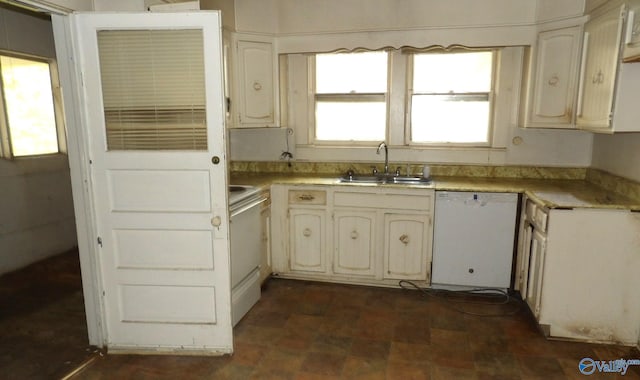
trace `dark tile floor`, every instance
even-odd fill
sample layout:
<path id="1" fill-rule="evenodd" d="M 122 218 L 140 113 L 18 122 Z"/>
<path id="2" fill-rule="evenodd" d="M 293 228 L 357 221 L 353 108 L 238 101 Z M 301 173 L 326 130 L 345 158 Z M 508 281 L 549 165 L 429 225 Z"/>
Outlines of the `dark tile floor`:
<path id="1" fill-rule="evenodd" d="M 578 370 L 578 361 L 585 356 L 600 360 L 627 358 L 640 359 L 640 354 L 635 348 L 546 340 L 540 335 L 525 308 L 516 302 L 499 307 L 447 301 L 412 291 L 273 279 L 267 283 L 260 301 L 235 328 L 235 352 L 233 356 L 214 357 L 110 355 L 101 356 L 94 353 L 73 379 L 427 379 L 570 379 L 586 378 Z M 58 378 L 62 372 L 88 358 L 81 297 L 76 280 L 67 282 L 58 280 L 43 287 L 25 283 L 48 277 L 41 271 L 41 276 L 14 277 L 12 282 L 0 277 L 0 293 L 3 306 L 32 300 L 35 306 L 43 301 L 30 292 L 47 294 L 51 302 L 42 304 L 37 308 L 23 306 L 27 311 L 0 318 L 1 349 L 0 358 L 0 379 Z M 589 379 L 640 379 L 640 367 L 632 367 L 626 375 L 594 374 Z M 66 360 L 60 355 L 49 356 L 52 348 L 46 340 L 62 343 L 77 356 Z M 479 317 L 461 313 L 454 308 L 476 313 L 502 313 L 517 310 L 517 314 L 495 317 Z M 20 328 L 45 337 L 36 342 L 28 336 L 22 341 L 15 336 Z M 62 331 L 67 318 L 82 326 Z M 70 282 L 76 283 L 74 292 L 52 291 L 58 286 L 65 290 Z M 47 326 L 48 333 L 35 333 L 38 323 Z M 21 284 L 13 295 L 7 283 Z M 22 288 L 31 288 L 23 296 L 17 292 Z M 22 327 L 12 326 L 19 319 Z"/>
<path id="2" fill-rule="evenodd" d="M 88 347 L 87 330 L 84 309 L 78 254 L 75 250 L 46 259 L 21 270 L 0 276 L 0 379 L 51 379 L 60 378 L 79 365 L 94 353 L 95 349 Z"/>

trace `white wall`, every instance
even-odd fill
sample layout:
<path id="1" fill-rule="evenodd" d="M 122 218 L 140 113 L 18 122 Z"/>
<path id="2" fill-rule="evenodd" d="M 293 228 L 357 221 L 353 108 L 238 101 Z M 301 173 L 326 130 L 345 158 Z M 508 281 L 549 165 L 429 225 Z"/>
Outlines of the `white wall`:
<path id="1" fill-rule="evenodd" d="M 511 24 L 529 24 L 535 22 L 536 12 L 536 2 L 529 0 L 428 0 L 321 0 L 236 0 L 236 22 L 239 31 L 275 33 L 279 35 L 319 33 L 333 33 L 337 31 L 386 30 L 411 29 L 429 27 L 466 27 L 470 25 L 479 26 Z"/>
<path id="2" fill-rule="evenodd" d="M 594 138 L 593 157 L 593 167 L 640 182 L 640 133 L 623 133 L 614 135 L 598 135 Z"/>
<path id="3" fill-rule="evenodd" d="M 584 0 L 488 0 L 480 2 L 475 0 L 458 0 L 454 2 L 446 0 L 403 0 L 400 7 L 398 0 L 235 0 L 235 23 L 238 31 L 269 33 L 274 34 L 277 53 L 286 53 L 329 51 L 339 48 L 401 46 L 406 45 L 418 46 L 462 44 L 473 46 L 515 46 L 530 45 L 535 42 L 538 21 L 564 20 L 581 16 L 584 8 Z M 395 131 L 401 131 L 403 120 L 390 120 L 390 159 L 399 162 L 423 162 L 508 165 L 574 166 L 585 167 L 591 164 L 592 134 L 572 131 L 524 130 L 517 127 L 522 58 L 516 54 L 506 61 L 502 69 L 505 75 L 501 77 L 498 112 L 496 117 L 493 149 L 425 149 L 409 148 Z M 376 161 L 380 159 L 371 147 L 320 147 L 309 144 L 307 136 L 309 128 L 306 67 L 304 63 L 297 65 L 289 61 L 288 126 L 295 131 L 294 139 L 297 143 L 296 159 L 315 161 Z M 243 142 L 244 146 L 261 146 L 264 142 L 247 136 Z M 519 137 L 520 144 L 512 144 L 514 137 Z M 264 160 L 272 160 L 265 155 Z"/>
<path id="4" fill-rule="evenodd" d="M 76 244 L 75 224 L 70 182 L 69 163 L 65 154 L 32 158 L 23 158 L 12 160 L 0 159 L 0 274 L 19 268 L 44 258 L 73 248 Z M 46 57 L 55 57 L 50 20 L 0 8 L 0 49 L 15 51 Z"/>

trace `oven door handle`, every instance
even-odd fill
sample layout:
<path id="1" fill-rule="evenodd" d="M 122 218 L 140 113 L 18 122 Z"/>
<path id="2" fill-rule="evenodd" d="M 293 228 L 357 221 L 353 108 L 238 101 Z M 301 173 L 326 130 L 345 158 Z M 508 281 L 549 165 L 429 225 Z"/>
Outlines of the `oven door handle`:
<path id="1" fill-rule="evenodd" d="M 268 199 L 265 197 L 261 197 L 236 209 L 233 210 L 230 214 L 230 218 L 232 218 L 254 207 L 258 206 L 266 201 Z"/>

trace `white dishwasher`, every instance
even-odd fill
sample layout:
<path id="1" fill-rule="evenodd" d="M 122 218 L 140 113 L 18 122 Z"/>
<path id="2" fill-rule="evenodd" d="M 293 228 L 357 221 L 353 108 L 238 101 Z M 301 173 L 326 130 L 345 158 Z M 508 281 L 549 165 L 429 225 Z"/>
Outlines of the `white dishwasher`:
<path id="1" fill-rule="evenodd" d="M 445 287 L 456 286 L 505 289 L 510 287 L 518 198 L 518 193 L 461 192 L 436 191 L 433 246 L 432 287 Z"/>

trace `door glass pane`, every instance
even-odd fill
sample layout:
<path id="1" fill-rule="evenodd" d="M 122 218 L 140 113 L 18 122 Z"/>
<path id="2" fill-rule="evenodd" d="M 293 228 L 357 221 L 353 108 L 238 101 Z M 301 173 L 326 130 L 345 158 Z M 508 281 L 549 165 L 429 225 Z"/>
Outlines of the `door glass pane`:
<path id="1" fill-rule="evenodd" d="M 205 103 L 204 61 L 202 30 L 104 30 L 98 32 L 101 77 L 108 150 L 207 150 Z"/>

